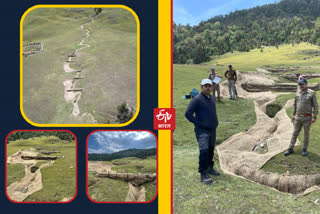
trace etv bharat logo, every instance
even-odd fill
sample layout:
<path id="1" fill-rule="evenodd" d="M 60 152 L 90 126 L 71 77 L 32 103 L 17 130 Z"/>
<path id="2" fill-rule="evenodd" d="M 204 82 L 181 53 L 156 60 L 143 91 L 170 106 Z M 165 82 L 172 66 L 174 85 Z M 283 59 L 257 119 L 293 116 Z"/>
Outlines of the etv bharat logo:
<path id="1" fill-rule="evenodd" d="M 154 109 L 154 129 L 156 130 L 161 129 L 165 129 L 174 130 L 175 128 L 175 109 L 173 108 L 158 108 Z"/>

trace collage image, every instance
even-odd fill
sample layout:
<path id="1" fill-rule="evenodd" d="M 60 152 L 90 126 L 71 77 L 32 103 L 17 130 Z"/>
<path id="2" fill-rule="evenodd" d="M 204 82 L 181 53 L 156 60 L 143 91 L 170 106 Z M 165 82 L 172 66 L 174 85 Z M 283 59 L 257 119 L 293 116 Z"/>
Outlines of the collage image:
<path id="1" fill-rule="evenodd" d="M 18 10 L 12 11 L 18 4 L 14 1 L 5 6 L 3 19 L 16 28 L 8 28 L 8 35 L 2 40 L 10 69 L 4 67 L 3 90 L 3 112 L 0 136 L 4 142 L 0 154 L 3 159 L 0 168 L 2 172 L 0 206 L 7 212 L 42 213 L 84 212 L 186 214 L 320 214 L 320 124 L 319 120 L 320 86 L 320 0 L 204 0 L 200 1 L 182 0 L 146 1 L 107 0 L 96 4 L 80 0 L 77 4 L 59 3 L 46 0 L 42 3 L 22 2 Z"/>

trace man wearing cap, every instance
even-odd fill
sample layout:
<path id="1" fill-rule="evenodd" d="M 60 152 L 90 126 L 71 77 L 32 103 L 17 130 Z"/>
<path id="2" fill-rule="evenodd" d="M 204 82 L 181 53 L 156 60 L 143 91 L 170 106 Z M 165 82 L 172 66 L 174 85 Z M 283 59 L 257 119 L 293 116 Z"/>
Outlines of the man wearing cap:
<path id="1" fill-rule="evenodd" d="M 209 79 L 203 79 L 201 82 L 201 92 L 192 99 L 189 104 L 186 110 L 185 115 L 188 120 L 193 123 L 195 127 L 194 129 L 199 148 L 199 166 L 198 170 L 200 174 L 200 181 L 203 183 L 208 184 L 212 183 L 212 179 L 207 174 L 217 176 L 221 174 L 213 168 L 214 164 L 213 157 L 216 138 L 216 129 L 218 125 L 218 119 L 216 113 L 216 108 L 215 101 L 214 97 L 210 94 L 212 90 L 212 81 Z"/>
<path id="2" fill-rule="evenodd" d="M 221 102 L 220 95 L 220 88 L 219 83 L 215 83 L 213 80 L 217 77 L 221 78 L 221 76 L 217 73 L 215 72 L 215 68 L 213 67 L 211 67 L 211 73 L 209 75 L 208 79 L 212 80 L 213 96 L 216 97 L 215 94 L 216 90 L 217 92 L 218 98 L 218 102 Z"/>
<path id="3" fill-rule="evenodd" d="M 228 82 L 228 86 L 230 99 L 234 100 L 237 95 L 237 94 L 236 90 L 235 85 L 237 78 L 236 71 L 232 69 L 232 65 L 229 65 L 229 69 L 225 72 L 225 77 L 227 78 Z"/>
<path id="4" fill-rule="evenodd" d="M 319 109 L 317 101 L 316 94 L 313 90 L 309 89 L 308 88 L 306 79 L 300 79 L 299 84 L 300 90 L 297 91 L 295 99 L 292 119 L 294 122 L 294 131 L 290 143 L 289 149 L 284 152 L 285 156 L 289 155 L 293 153 L 293 149 L 296 142 L 298 136 L 303 126 L 304 128 L 304 143 L 302 153 L 303 157 L 307 155 L 307 150 L 309 143 L 309 133 L 311 124 L 315 122 L 317 118 L 318 111 Z"/>

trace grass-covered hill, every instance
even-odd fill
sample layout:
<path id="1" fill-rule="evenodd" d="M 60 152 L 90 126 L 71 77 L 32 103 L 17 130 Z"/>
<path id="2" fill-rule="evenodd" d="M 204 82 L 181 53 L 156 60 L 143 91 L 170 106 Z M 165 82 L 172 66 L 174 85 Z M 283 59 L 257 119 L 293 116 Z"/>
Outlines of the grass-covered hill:
<path id="1" fill-rule="evenodd" d="M 232 64 L 236 70 L 256 72 L 257 67 L 271 68 L 299 66 L 298 70 L 287 72 L 292 73 L 298 72 L 305 73 L 320 73 L 319 57 L 315 52 L 320 51 L 319 46 L 302 43 L 294 46 L 290 44 L 274 47 L 265 47 L 263 53 L 258 49 L 254 49 L 248 52 L 234 52 L 215 57 L 209 62 L 198 65 L 191 64 L 185 65 L 173 65 L 173 106 L 176 110 L 176 129 L 173 135 L 173 213 L 296 213 L 319 213 L 319 206 L 315 203 L 320 197 L 320 191 L 315 191 L 305 196 L 300 196 L 276 191 L 268 187 L 226 174 L 222 173 L 220 177 L 213 177 L 214 184 L 208 186 L 199 182 L 198 163 L 199 153 L 193 125 L 185 118 L 184 113 L 190 100 L 182 99 L 183 95 L 187 94 L 194 88 L 200 89 L 201 79 L 208 77 L 211 66 L 215 66 L 217 72 L 221 75 L 227 70 L 228 64 Z M 320 122 L 319 120 L 311 126 L 309 153 L 307 157 L 301 156 L 302 145 L 297 146 L 293 155 L 286 157 L 281 153 L 275 156 L 261 168 L 266 172 L 298 174 L 306 174 L 319 173 L 320 149 L 319 143 L 320 137 Z M 217 129 L 217 144 L 221 144 L 234 134 L 248 130 L 256 121 L 256 117 L 253 100 L 240 99 L 236 101 L 224 99 L 216 104 L 219 125 Z M 287 100 L 294 98 L 294 94 L 290 93 L 278 97 L 273 103 L 283 106 Z M 215 150 L 215 167 L 221 172 L 217 154 Z M 320 78 L 310 79 L 309 82 L 320 83 Z M 292 107 L 286 111 L 291 118 L 292 112 Z M 298 138 L 303 143 L 303 130 Z M 320 94 L 318 90 L 317 97 L 320 102 Z M 278 76 L 282 73 L 269 75 Z M 280 82 L 285 80 L 280 78 Z"/>
<path id="2" fill-rule="evenodd" d="M 196 63 L 196 64 L 210 60 L 210 56 L 221 55 L 228 52 L 241 51 L 248 51 L 255 48 L 260 48 L 264 46 L 277 46 L 281 44 L 294 44 L 302 42 L 307 42 L 320 45 L 320 1 L 312 0 L 282 0 L 278 3 L 270 4 L 233 12 L 227 15 L 216 16 L 195 26 L 173 24 L 173 61 L 175 64 Z"/>
<path id="3" fill-rule="evenodd" d="M 81 115 L 87 112 L 99 123 L 116 123 L 117 107 L 124 102 L 136 110 L 137 100 L 137 24 L 133 15 L 127 10 L 120 8 L 103 8 L 101 13 L 96 16 L 93 8 L 37 8 L 26 15 L 23 24 L 23 43 L 42 42 L 44 47 L 43 52 L 23 57 L 23 109 L 26 116 L 33 122 L 42 124 L 53 123 L 73 124 L 82 123 L 92 123 L 92 118 L 85 116 L 79 118 L 72 116 L 73 103 L 65 101 L 64 94 L 64 81 L 75 77 L 75 73 L 65 73 L 64 64 L 70 54 L 80 47 L 79 43 L 86 36 L 86 32 L 80 28 L 81 25 L 90 22 L 92 17 L 94 21 L 84 26 L 89 32 L 89 36 L 83 43 L 91 46 L 79 50 L 70 67 L 81 70 L 80 78 L 76 83 L 75 88 L 84 88 L 78 103 Z"/>
<path id="4" fill-rule="evenodd" d="M 149 149 L 130 149 L 124 150 L 117 152 L 109 154 L 88 154 L 88 160 L 91 161 L 111 161 L 111 160 L 123 158 L 128 157 L 134 157 L 144 159 L 150 156 L 156 155 L 157 151 L 156 148 L 153 148 Z"/>

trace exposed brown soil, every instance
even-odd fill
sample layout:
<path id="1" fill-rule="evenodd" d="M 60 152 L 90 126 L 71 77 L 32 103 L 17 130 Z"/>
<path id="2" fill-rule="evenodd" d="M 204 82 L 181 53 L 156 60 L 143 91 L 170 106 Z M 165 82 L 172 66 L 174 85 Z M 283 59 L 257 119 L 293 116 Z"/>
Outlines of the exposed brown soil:
<path id="1" fill-rule="evenodd" d="M 145 200 L 145 188 L 142 186 L 136 186 L 133 184 L 132 183 L 128 182 L 129 188 L 128 194 L 125 201 L 129 201 L 144 202 Z"/>
<path id="2" fill-rule="evenodd" d="M 273 73 L 282 73 L 292 71 L 298 70 L 300 68 L 299 66 L 296 66 L 292 67 L 284 67 L 274 68 L 270 68 L 267 70 Z"/>
<path id="3" fill-rule="evenodd" d="M 297 82 L 297 78 L 295 74 L 283 74 L 285 75 L 280 75 L 280 76 L 289 80 L 293 82 Z M 303 78 L 307 79 L 318 78 L 320 77 L 320 74 L 314 73 L 305 73 L 307 74 L 303 74 Z"/>
<path id="4" fill-rule="evenodd" d="M 131 183 L 137 186 L 140 185 L 156 180 L 156 173 L 152 174 L 143 174 L 125 173 L 119 173 L 112 171 L 110 171 L 106 173 L 99 173 L 95 176 L 100 177 L 104 177 L 109 178 L 126 181 Z"/>
<path id="5" fill-rule="evenodd" d="M 72 80 L 67 79 L 63 82 L 64 88 L 64 97 L 67 103 L 68 102 L 72 102 L 73 106 L 72 116 L 73 114 L 73 116 L 81 119 L 88 116 L 91 120 L 91 123 L 97 123 L 97 122 L 90 113 L 86 112 L 81 115 L 78 103 L 81 97 L 83 89 L 76 88 L 76 84 L 78 79 L 83 79 L 83 77 L 80 77 L 81 70 L 77 70 L 70 67 L 70 63 L 74 62 L 73 58 L 77 57 L 78 50 L 79 51 L 83 49 L 91 46 L 88 44 L 84 44 L 85 40 L 90 36 L 90 32 L 89 30 L 84 28 L 84 25 L 90 24 L 91 23 L 95 21 L 91 17 L 91 21 L 82 25 L 81 24 L 80 28 L 85 31 L 86 35 L 81 41 L 79 44 L 81 47 L 77 49 L 76 49 L 74 53 L 68 55 L 69 59 L 65 62 L 64 63 L 64 71 L 68 73 L 76 73 L 76 76 L 72 78 Z"/>
<path id="6" fill-rule="evenodd" d="M 7 164 L 23 164 L 25 167 L 25 177 L 23 178 L 19 181 L 13 183 L 9 186 L 7 188 L 7 193 L 10 198 L 11 199 L 15 201 L 20 202 L 22 201 L 30 195 L 42 189 L 43 188 L 42 181 L 41 169 L 45 167 L 51 166 L 54 162 L 55 161 L 51 161 L 45 164 L 40 165 L 40 166 L 37 171 L 32 172 L 31 168 L 36 165 L 37 161 L 34 159 L 26 159 L 26 160 L 21 157 L 26 156 L 36 157 L 38 154 L 37 152 L 29 150 L 19 150 L 18 152 L 8 157 L 7 162 Z"/>
<path id="7" fill-rule="evenodd" d="M 106 173 L 110 172 L 115 173 L 115 172 L 111 170 L 111 169 L 113 165 L 108 163 L 106 163 L 102 161 L 88 161 L 88 169 L 89 171 L 93 171 L 97 173 Z"/>
<path id="8" fill-rule="evenodd" d="M 236 84 L 237 88 L 238 96 L 247 99 L 253 99 L 254 101 L 257 120 L 256 124 L 247 131 L 235 134 L 218 146 L 217 147 L 221 169 L 227 174 L 238 176 L 271 187 L 280 191 L 292 193 L 302 193 L 315 185 L 320 185 L 320 174 L 302 175 L 289 175 L 285 174 L 281 175 L 278 174 L 265 172 L 260 169 L 266 162 L 274 156 L 282 152 L 288 148 L 290 140 L 293 130 L 293 126 L 289 118 L 286 113 L 286 109 L 293 105 L 293 101 L 289 100 L 282 110 L 278 112 L 274 118 L 271 118 L 266 115 L 266 105 L 272 102 L 279 94 L 273 94 L 269 91 L 251 93 L 245 90 L 242 86 L 248 83 L 259 85 L 274 84 L 274 79 L 263 74 L 242 72 L 238 72 L 238 80 Z M 267 144 L 268 150 L 265 154 L 260 154 L 253 151 L 254 147 L 262 142 Z M 226 83 L 223 81 L 221 91 L 223 96 L 228 97 L 228 89 Z"/>

